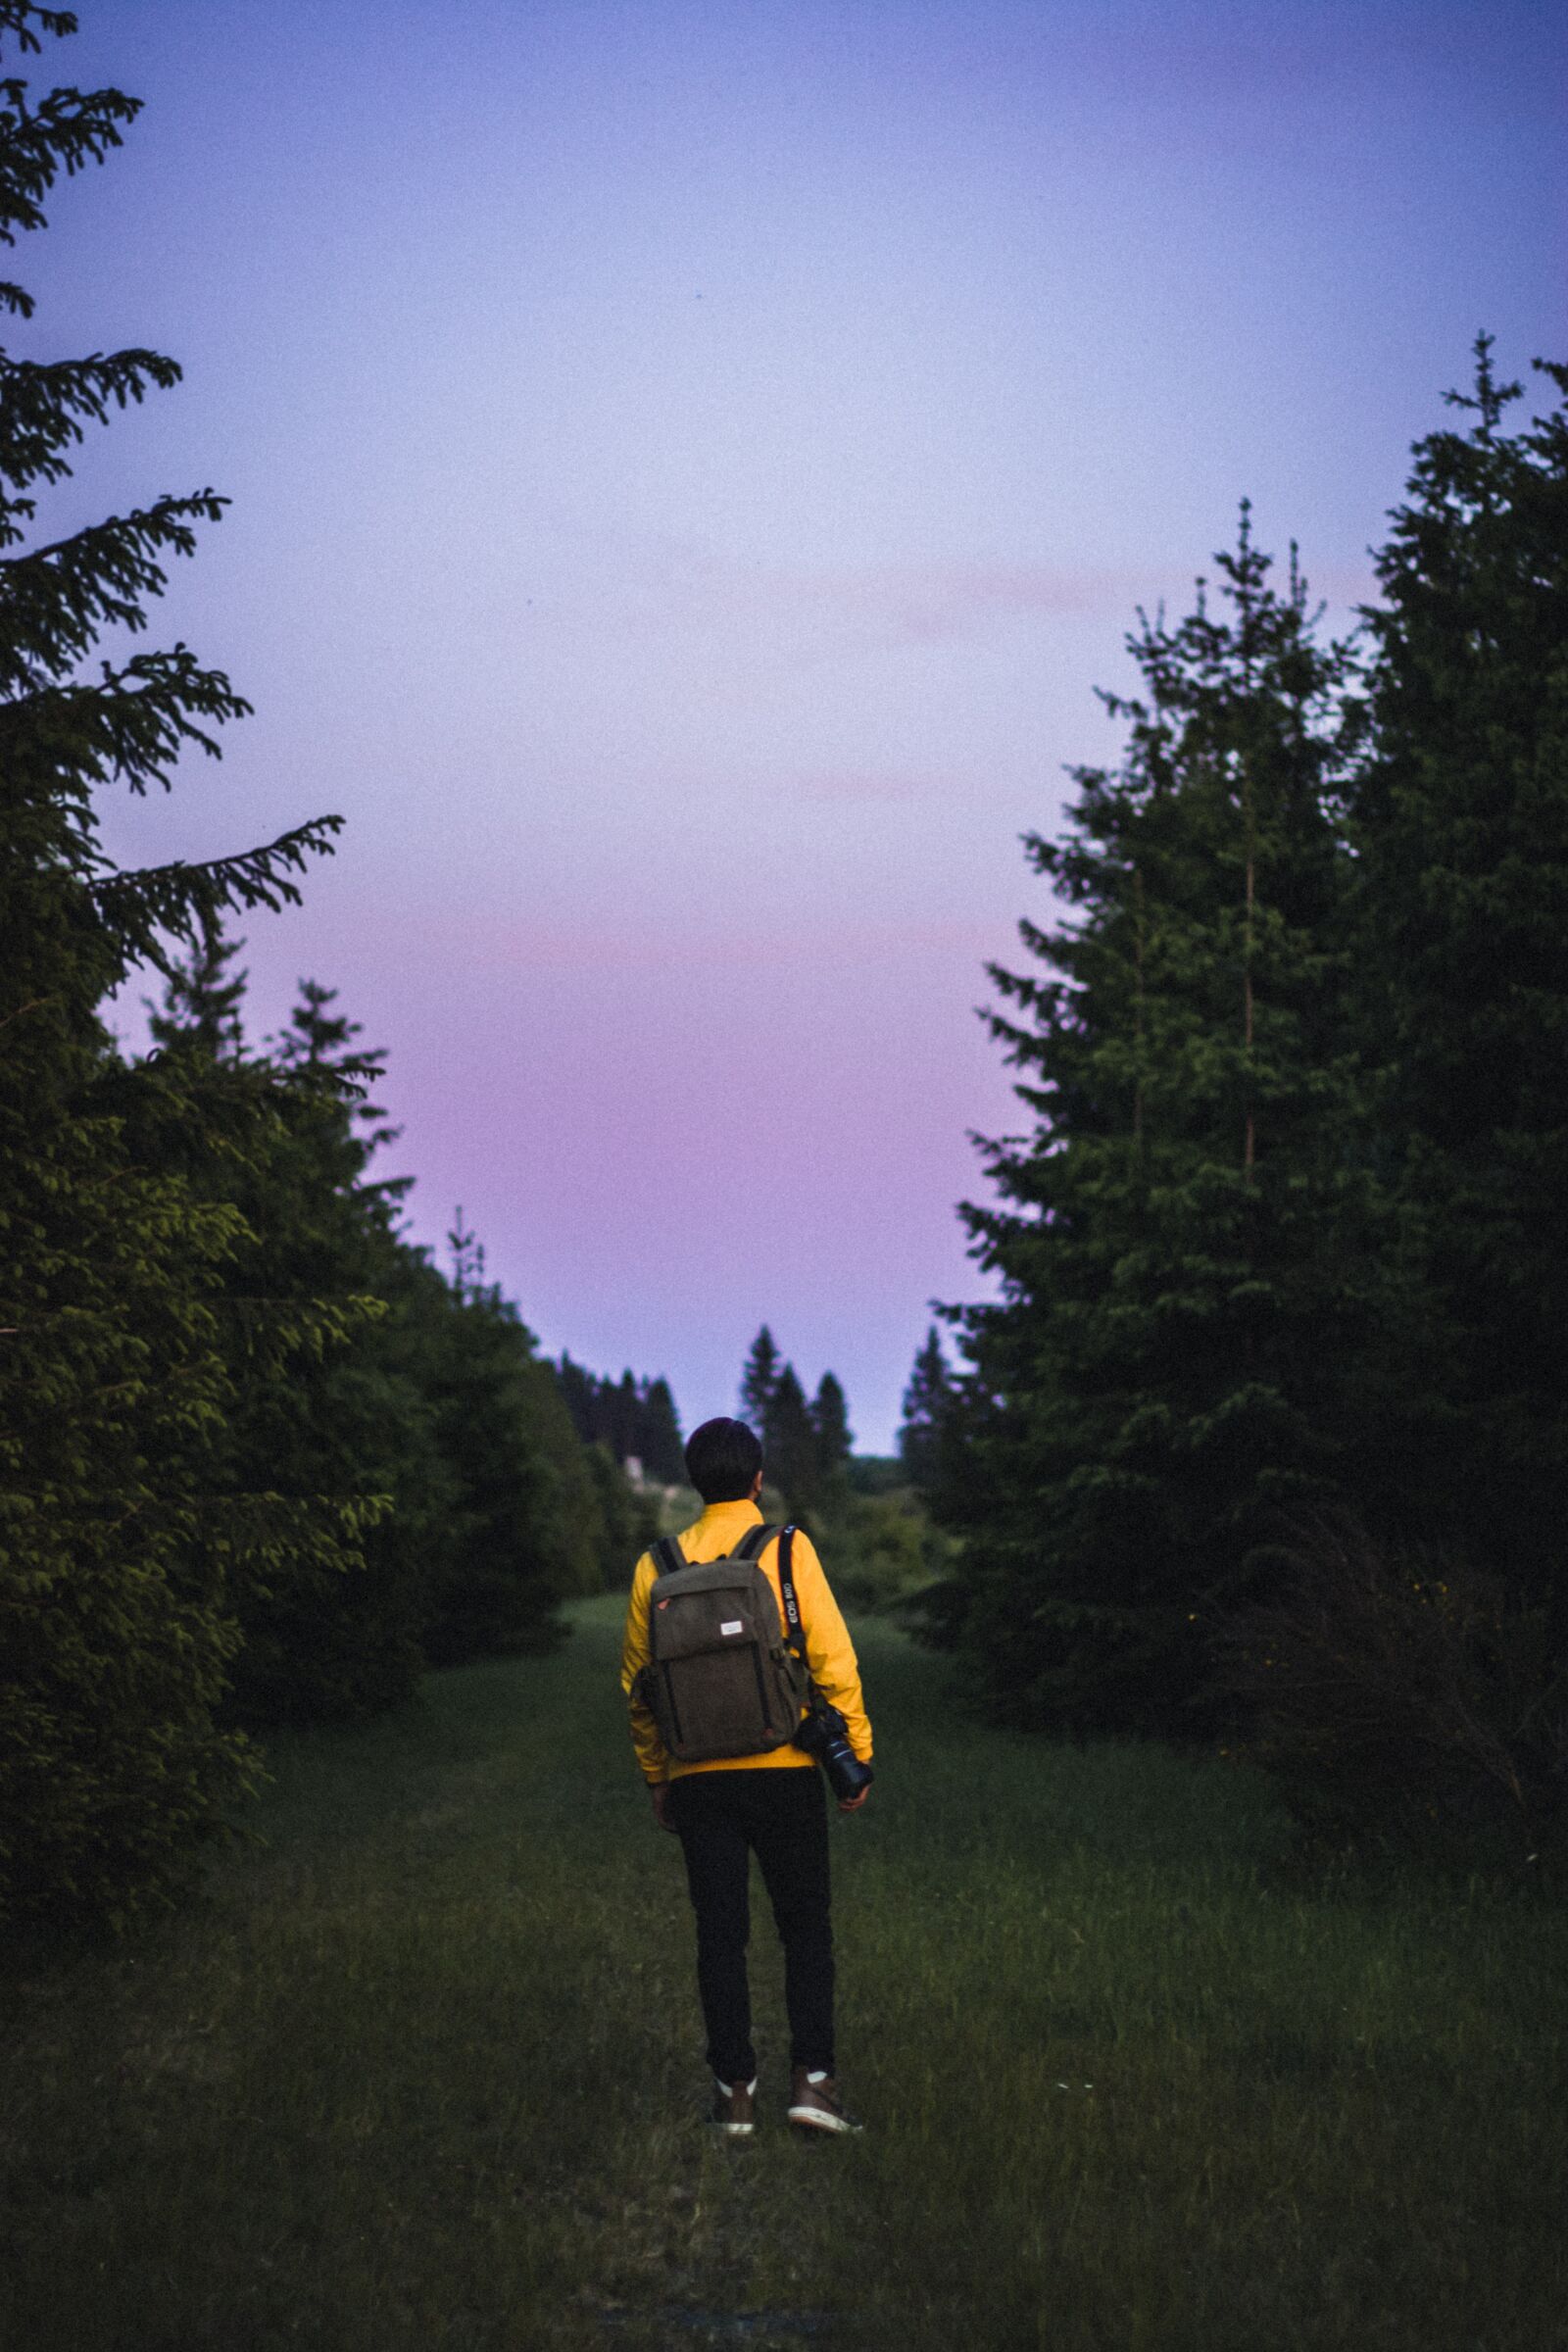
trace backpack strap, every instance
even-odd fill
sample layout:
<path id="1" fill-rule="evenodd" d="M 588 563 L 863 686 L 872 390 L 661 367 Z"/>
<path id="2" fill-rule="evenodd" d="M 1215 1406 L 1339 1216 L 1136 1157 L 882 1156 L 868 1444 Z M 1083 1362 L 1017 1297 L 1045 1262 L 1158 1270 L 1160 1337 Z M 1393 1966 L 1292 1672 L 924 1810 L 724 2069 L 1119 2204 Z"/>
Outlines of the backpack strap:
<path id="1" fill-rule="evenodd" d="M 749 1531 L 732 1556 L 755 1561 L 776 1537 L 779 1544 L 778 1571 L 783 1609 L 785 1642 L 805 1665 L 807 1661 L 801 1613 L 792 1572 L 792 1546 L 795 1530 L 793 1523 L 781 1526 L 764 1524 Z"/>
<path id="2" fill-rule="evenodd" d="M 759 1559 L 762 1551 L 775 1537 L 783 1537 L 793 1532 L 774 1525 L 764 1525 L 748 1530 L 731 1556 L 753 1562 Z M 659 1539 L 649 1549 L 659 1575 L 674 1573 L 689 1565 L 677 1538 L 671 1536 Z"/>
<path id="3" fill-rule="evenodd" d="M 688 1565 L 677 1538 L 670 1536 L 659 1540 L 650 1548 L 658 1576 L 674 1573 Z"/>

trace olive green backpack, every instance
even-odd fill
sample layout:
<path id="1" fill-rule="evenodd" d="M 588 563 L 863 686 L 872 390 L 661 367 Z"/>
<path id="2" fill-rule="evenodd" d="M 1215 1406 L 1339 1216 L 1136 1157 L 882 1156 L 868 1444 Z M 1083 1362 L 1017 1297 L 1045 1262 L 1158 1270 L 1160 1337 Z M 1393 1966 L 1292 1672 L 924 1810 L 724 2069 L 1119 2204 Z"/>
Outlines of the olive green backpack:
<path id="1" fill-rule="evenodd" d="M 789 1574 L 793 1527 L 762 1526 L 751 1529 L 733 1553 L 704 1564 L 687 1564 L 676 1538 L 664 1538 L 652 1547 L 658 1573 L 649 1599 L 650 1661 L 639 1678 L 638 1694 L 656 1718 L 662 1740 L 673 1760 L 694 1763 L 770 1751 L 793 1741 L 811 1689 L 798 1630 L 799 1608 L 791 1606 L 792 1628 L 787 1638 L 773 1589 L 758 1562 L 769 1541 L 780 1538 L 780 1578 L 793 1605 L 793 1580 Z"/>

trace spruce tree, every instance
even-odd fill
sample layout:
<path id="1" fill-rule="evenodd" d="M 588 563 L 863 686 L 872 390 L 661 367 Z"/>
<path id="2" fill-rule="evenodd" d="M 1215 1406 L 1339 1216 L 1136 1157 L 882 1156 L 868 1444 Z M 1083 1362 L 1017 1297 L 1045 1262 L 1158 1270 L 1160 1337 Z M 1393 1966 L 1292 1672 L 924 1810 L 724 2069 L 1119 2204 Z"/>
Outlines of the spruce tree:
<path id="1" fill-rule="evenodd" d="M 802 1384 L 792 1364 L 785 1362 L 774 1381 L 762 1436 L 765 1473 L 769 1483 L 779 1490 L 793 1518 L 809 1517 L 822 1500 L 822 1487 L 816 1431 Z"/>
<path id="2" fill-rule="evenodd" d="M 1472 390 L 1447 396 L 1462 422 L 1422 438 L 1377 566 L 1382 601 L 1366 614 L 1375 640 L 1368 753 L 1358 767 L 1349 814 L 1355 847 L 1357 1005 L 1363 1054 L 1379 1074 L 1380 1147 L 1397 1192 L 1399 1250 L 1419 1288 L 1420 1313 L 1405 1318 L 1380 1382 L 1384 1475 L 1370 1514 L 1385 1530 L 1451 1547 L 1553 1614 L 1552 1653 L 1568 1664 L 1568 1580 L 1560 1571 L 1562 1495 L 1568 1476 L 1568 1256 L 1562 1242 L 1568 1188 L 1568 368 L 1537 363 L 1552 405 L 1511 434 L 1505 419 L 1521 386 L 1496 379 L 1490 337 L 1479 337 Z"/>
<path id="3" fill-rule="evenodd" d="M 624 1384 L 599 1378 L 564 1352 L 555 1376 L 575 1432 L 588 1456 L 588 1467 L 605 1524 L 603 1571 L 609 1582 L 619 1576 L 629 1537 L 653 1525 L 658 1513 L 638 1496 L 623 1472 L 623 1456 L 616 1451 L 617 1432 L 624 1439 L 629 1428 Z M 635 1426 L 625 1451 L 636 1454 L 650 1479 L 662 1485 L 680 1485 L 686 1476 L 678 1420 L 668 1382 L 662 1377 L 632 1383 Z"/>
<path id="4" fill-rule="evenodd" d="M 436 1438 L 455 1487 L 452 1522 L 431 1570 L 423 1641 L 431 1663 L 454 1666 L 482 1656 L 539 1653 L 556 1646 L 564 1632 L 558 1605 L 566 1593 L 596 1590 L 604 1570 L 606 1532 L 594 1477 L 553 1365 L 537 1356 L 535 1340 L 512 1301 L 485 1276 L 484 1251 L 460 1212 L 448 1240 L 454 1268 L 450 1287 L 427 1265 L 419 1274 L 415 1306 L 425 1391 L 435 1417 Z"/>
<path id="5" fill-rule="evenodd" d="M 781 1368 L 781 1360 L 768 1326 L 763 1323 L 756 1336 L 743 1372 L 740 1391 L 741 1415 L 761 1438 L 764 1431 Z"/>
<path id="6" fill-rule="evenodd" d="M 831 1369 L 823 1374 L 809 1409 L 815 1444 L 815 1472 L 820 1501 L 824 1508 L 842 1501 L 848 1492 L 848 1468 L 855 1439 L 849 1424 L 847 1399 L 844 1389 Z"/>
<path id="7" fill-rule="evenodd" d="M 585 1446 L 603 1442 L 605 1435 L 599 1404 L 599 1383 L 593 1374 L 577 1363 L 564 1350 L 556 1371 L 562 1394 L 579 1438 Z"/>
<path id="8" fill-rule="evenodd" d="M 1334 1487 L 1354 1426 L 1340 1378 L 1364 1289 L 1355 1259 L 1367 1187 L 1350 1160 L 1355 1067 L 1343 1029 L 1345 858 L 1337 824 L 1349 653 L 1317 644 L 1303 581 L 1276 593 L 1245 510 L 1237 548 L 1217 558 L 1221 585 L 1174 628 L 1143 617 L 1128 645 L 1143 676 L 1140 696 L 1104 699 L 1128 731 L 1121 768 L 1074 770 L 1080 793 L 1060 841 L 1030 837 L 1029 858 L 1068 909 L 1058 930 L 1019 926 L 1039 969 L 992 971 L 1007 1007 L 990 1025 L 1017 1069 L 1030 1128 L 985 1148 L 999 1202 L 965 1209 L 979 1260 L 1000 1277 L 1003 1298 L 963 1316 L 970 1357 L 944 1507 L 968 1539 L 964 1579 L 944 1600 L 1003 1708 L 1023 1720 L 1138 1731 L 1182 1726 L 1204 1672 L 1200 1629 L 1207 1610 L 1246 1590 L 1250 1551 L 1280 1507 Z"/>
<path id="9" fill-rule="evenodd" d="M 94 797 L 104 788 L 168 789 L 183 751 L 217 752 L 216 729 L 247 709 L 222 672 L 201 667 L 185 646 L 86 665 L 105 631 L 141 631 L 171 558 L 192 553 L 198 523 L 218 519 L 223 503 L 209 490 L 172 497 L 53 538 L 40 525 L 39 497 L 64 482 L 85 428 L 179 378 L 172 360 L 131 348 L 76 361 L 39 361 L 0 350 L 0 1903 L 19 1918 L 122 1920 L 172 1886 L 248 1779 L 245 1742 L 213 1723 L 236 1643 L 230 1586 L 239 1530 L 209 1505 L 206 1459 L 231 1400 L 212 1298 L 242 1233 L 240 1213 L 142 1153 L 180 1121 L 178 1073 L 128 1074 L 113 1051 L 97 1007 L 138 963 L 168 964 L 171 938 L 194 944 L 223 908 L 274 907 L 297 897 L 300 871 L 330 844 L 335 817 L 298 827 L 268 848 L 206 863 L 119 870 L 103 851 Z M 139 109 L 123 92 L 56 89 L 35 104 L 17 76 L 0 83 L 0 240 L 42 228 L 54 181 L 106 158 Z M 0 54 L 15 58 L 75 29 L 66 13 L 0 0 Z M 0 308 L 26 322 L 32 298 L 8 282 Z"/>
<path id="10" fill-rule="evenodd" d="M 600 1586 L 616 1590 L 628 1585 L 636 1558 L 659 1537 L 659 1508 L 652 1498 L 634 1490 L 607 1447 L 601 1443 L 589 1443 L 582 1448 L 582 1458 L 599 1512 L 598 1560 Z"/>
<path id="11" fill-rule="evenodd" d="M 913 1485 L 929 1489 L 937 1479 L 942 1434 L 953 1407 L 953 1383 L 938 1332 L 934 1323 L 914 1359 L 909 1380 L 902 1397 L 903 1416 L 898 1436 L 898 1452 Z"/>
<path id="12" fill-rule="evenodd" d="M 608 1396 L 612 1448 L 617 1460 L 624 1464 L 634 1459 L 640 1461 L 640 1445 L 642 1433 L 642 1398 L 636 1375 L 628 1367 Z"/>
<path id="13" fill-rule="evenodd" d="M 211 932 L 172 978 L 153 1026 L 165 1065 L 177 1054 L 207 1124 L 190 1138 L 192 1183 L 217 1188 L 243 1210 L 247 1235 L 224 1284 L 234 1402 L 214 1464 L 213 1485 L 246 1501 L 252 1523 L 273 1530 L 268 1552 L 235 1582 L 235 1604 L 244 1637 L 226 1711 L 247 1725 L 355 1718 L 377 1712 L 412 1692 L 422 1663 L 418 1640 L 424 1568 L 447 1505 L 446 1481 L 404 1335 L 388 1328 L 388 1303 L 402 1289 L 395 1219 L 410 1179 L 376 1180 L 369 1165 L 393 1134 L 367 1094 L 382 1073 L 382 1059 L 358 1048 L 360 1025 L 334 1009 L 335 993 L 309 979 L 270 1059 L 245 1054 L 239 982 L 226 976 L 232 950 Z M 237 1098 L 252 1113 L 242 1138 L 223 1112 Z"/>
<path id="14" fill-rule="evenodd" d="M 244 941 L 227 939 L 220 921 L 208 915 L 200 921 L 197 936 L 183 958 L 175 957 L 166 968 L 166 988 L 161 1003 L 144 999 L 150 1036 L 158 1049 L 186 1044 L 215 1063 L 232 1066 L 240 1061 L 244 1053 L 243 1009 L 248 974 L 228 969 L 243 949 Z"/>
<path id="15" fill-rule="evenodd" d="M 662 1485 L 679 1485 L 685 1478 L 684 1456 L 679 1422 L 668 1382 L 661 1375 L 643 1385 L 639 1450 L 647 1478 Z"/>

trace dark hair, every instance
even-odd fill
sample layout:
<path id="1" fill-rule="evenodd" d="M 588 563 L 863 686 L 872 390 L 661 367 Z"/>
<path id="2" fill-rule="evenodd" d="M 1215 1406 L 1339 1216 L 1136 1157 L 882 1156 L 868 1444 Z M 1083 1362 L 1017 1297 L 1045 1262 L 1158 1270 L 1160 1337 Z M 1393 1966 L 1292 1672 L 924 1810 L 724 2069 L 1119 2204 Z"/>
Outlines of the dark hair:
<path id="1" fill-rule="evenodd" d="M 762 1447 L 750 1426 L 738 1420 L 722 1417 L 709 1420 L 694 1431 L 684 1449 L 688 1476 L 705 1504 L 748 1498 L 762 1462 Z"/>

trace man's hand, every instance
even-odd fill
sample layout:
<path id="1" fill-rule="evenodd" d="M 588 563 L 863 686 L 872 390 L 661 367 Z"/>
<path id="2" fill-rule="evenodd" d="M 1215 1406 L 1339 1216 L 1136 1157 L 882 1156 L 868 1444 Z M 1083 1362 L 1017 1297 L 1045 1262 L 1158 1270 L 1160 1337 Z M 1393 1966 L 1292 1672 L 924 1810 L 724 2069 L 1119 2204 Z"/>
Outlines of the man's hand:
<path id="1" fill-rule="evenodd" d="M 654 1817 L 657 1827 L 671 1834 L 676 1834 L 674 1824 L 667 1818 L 666 1811 L 669 1785 L 664 1782 L 650 1785 L 650 1793 Z"/>
<path id="2" fill-rule="evenodd" d="M 838 1809 L 843 1813 L 851 1813 L 863 1807 L 869 1795 L 869 1785 L 853 1797 L 838 1800 Z"/>

